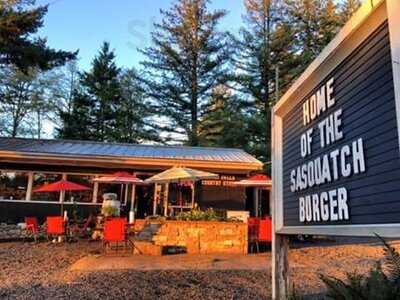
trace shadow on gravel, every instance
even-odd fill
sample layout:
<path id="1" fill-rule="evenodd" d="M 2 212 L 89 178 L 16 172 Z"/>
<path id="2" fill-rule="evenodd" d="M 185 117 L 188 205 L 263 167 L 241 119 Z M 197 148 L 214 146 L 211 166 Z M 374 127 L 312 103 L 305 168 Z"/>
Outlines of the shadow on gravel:
<path id="1" fill-rule="evenodd" d="M 331 247 L 345 245 L 360 245 L 378 246 L 382 246 L 382 242 L 376 238 L 354 237 L 331 237 L 327 238 L 315 238 L 305 241 L 293 241 L 289 244 L 291 249 L 297 249 L 313 247 Z M 396 239 L 388 239 L 392 246 L 400 245 L 400 240 Z"/>
<path id="2" fill-rule="evenodd" d="M 124 299 L 241 299 L 269 299 L 270 289 L 268 285 L 270 273 L 259 271 L 153 271 L 149 272 L 127 271 L 125 272 L 103 272 L 74 274 L 73 282 L 55 282 L 32 284 L 28 286 L 17 285 L 0 289 L 0 299 L 6 299 Z"/>

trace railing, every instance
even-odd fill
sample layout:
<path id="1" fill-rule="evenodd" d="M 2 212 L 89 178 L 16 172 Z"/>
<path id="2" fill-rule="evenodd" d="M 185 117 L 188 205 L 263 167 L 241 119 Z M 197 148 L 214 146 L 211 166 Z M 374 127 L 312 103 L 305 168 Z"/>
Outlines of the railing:
<path id="1" fill-rule="evenodd" d="M 57 201 L 52 201 L 34 200 L 25 200 L 7 199 L 0 199 L 0 202 L 19 203 L 24 203 L 43 204 L 61 204 L 61 202 Z M 74 205 L 72 204 L 79 205 L 102 205 L 102 203 L 84 202 L 73 202 L 70 201 L 66 202 L 62 202 L 63 205 Z"/>

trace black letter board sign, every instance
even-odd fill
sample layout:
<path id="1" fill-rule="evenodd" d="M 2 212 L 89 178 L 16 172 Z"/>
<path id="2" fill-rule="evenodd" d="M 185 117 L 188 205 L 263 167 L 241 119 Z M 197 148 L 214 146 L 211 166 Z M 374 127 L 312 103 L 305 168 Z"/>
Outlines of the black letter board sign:
<path id="1" fill-rule="evenodd" d="M 280 233 L 351 235 L 371 235 L 376 232 L 386 236 L 400 236 L 400 163 L 398 113 L 398 89 L 400 84 L 397 64 L 399 29 L 394 27 L 399 23 L 400 11 L 390 12 L 390 8 L 400 8 L 396 0 L 387 0 L 376 4 L 366 3 L 324 51 L 310 66 L 294 85 L 274 107 L 273 126 L 273 184 L 275 228 Z"/>

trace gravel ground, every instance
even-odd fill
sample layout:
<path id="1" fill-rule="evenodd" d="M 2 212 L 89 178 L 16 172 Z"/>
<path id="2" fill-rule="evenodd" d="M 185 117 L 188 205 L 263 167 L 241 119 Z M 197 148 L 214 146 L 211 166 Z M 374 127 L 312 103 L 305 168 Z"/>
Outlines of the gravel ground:
<path id="1" fill-rule="evenodd" d="M 17 242 L 13 243 L 0 243 L 0 299 L 166 299 L 267 299 L 270 292 L 270 266 L 264 271 L 179 271 L 175 270 L 165 271 L 116 271 L 85 273 L 69 271 L 69 267 L 80 258 L 89 254 L 98 253 L 101 248 L 101 244 L 83 242 L 68 244 L 28 243 Z M 309 294 L 320 293 L 324 289 L 317 277 L 319 273 L 343 277 L 346 271 L 366 272 L 376 260 L 382 258 L 382 250 L 380 245 L 376 243 L 352 244 L 353 243 L 339 245 L 330 242 L 303 244 L 290 251 L 290 272 L 292 281 L 299 292 Z"/>
<path id="2" fill-rule="evenodd" d="M 266 286 L 268 272 L 256 271 L 147 271 L 143 272 L 133 271 L 121 271 L 86 273 L 73 272 L 68 270 L 71 265 L 80 258 L 90 253 L 100 252 L 101 244 L 81 242 L 73 244 L 55 244 L 41 243 L 37 244 L 21 243 L 0 243 L 0 299 L 7 299 L 191 299 L 266 299 L 268 291 Z"/>

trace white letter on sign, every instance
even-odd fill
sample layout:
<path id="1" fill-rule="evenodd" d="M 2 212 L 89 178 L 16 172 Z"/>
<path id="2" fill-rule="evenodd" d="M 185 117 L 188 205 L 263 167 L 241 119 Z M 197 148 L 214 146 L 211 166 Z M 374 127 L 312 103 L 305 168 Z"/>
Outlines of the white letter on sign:
<path id="1" fill-rule="evenodd" d="M 327 82 L 326 86 L 326 90 L 327 104 L 328 108 L 332 107 L 335 103 L 335 98 L 333 96 L 334 87 L 333 86 L 334 82 L 334 78 L 332 78 Z"/>
<path id="2" fill-rule="evenodd" d="M 353 165 L 354 173 L 356 174 L 360 173 L 365 172 L 365 163 L 363 145 L 363 140 L 364 139 L 360 138 L 358 140 L 353 142 L 352 144 L 353 160 Z"/>
<path id="3" fill-rule="evenodd" d="M 306 133 L 302 134 L 300 139 L 301 143 L 301 157 L 306 157 L 306 156 L 311 154 L 312 137 L 313 129 L 314 128 L 309 128 Z"/>
<path id="4" fill-rule="evenodd" d="M 347 201 L 347 190 L 343 187 L 338 189 L 338 209 L 339 219 L 342 220 L 348 220 L 349 218 L 349 211 Z"/>
<path id="5" fill-rule="evenodd" d="M 309 104 L 308 99 L 303 105 L 303 125 L 307 125 L 310 121 L 310 119 Z"/>
<path id="6" fill-rule="evenodd" d="M 304 197 L 300 197 L 299 200 L 299 218 L 300 222 L 304 222 L 305 220 L 305 210 Z"/>

